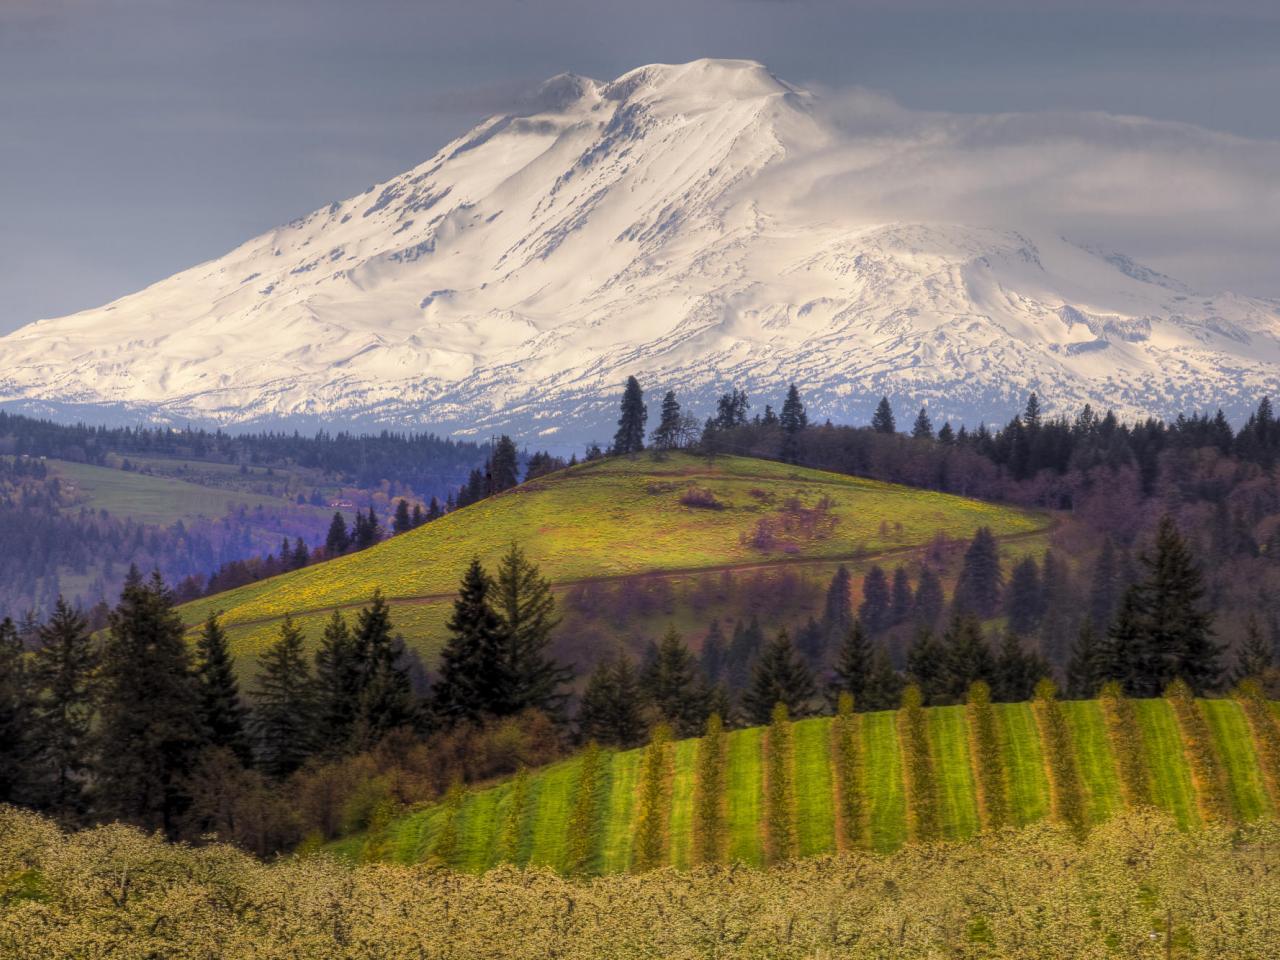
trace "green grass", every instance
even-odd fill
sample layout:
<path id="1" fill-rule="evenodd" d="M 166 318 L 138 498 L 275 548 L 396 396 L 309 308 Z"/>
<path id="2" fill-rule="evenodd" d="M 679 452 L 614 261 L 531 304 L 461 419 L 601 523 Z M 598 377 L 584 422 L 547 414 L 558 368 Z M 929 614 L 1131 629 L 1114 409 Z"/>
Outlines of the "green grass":
<path id="1" fill-rule="evenodd" d="M 837 561 L 919 548 L 939 534 L 965 539 L 984 524 L 1000 536 L 1034 537 L 1050 524 L 1046 515 L 949 495 L 749 458 L 723 457 L 712 462 L 686 455 L 673 455 L 662 461 L 614 459 L 579 465 L 450 514 L 440 520 L 367 550 L 194 602 L 181 610 L 188 625 L 199 624 L 211 609 L 221 611 L 235 652 L 257 651 L 272 636 L 271 623 L 288 613 L 305 623 L 335 607 L 358 607 L 379 587 L 392 600 L 397 630 L 428 655 L 437 649 L 448 605 L 467 563 L 475 556 L 491 567 L 513 541 L 520 543 L 553 584 L 658 572 L 677 576 L 711 570 L 757 568 L 784 562 L 829 566 Z M 828 504 L 823 522 L 792 524 L 792 533 L 780 529 L 789 501 L 816 517 L 823 500 Z M 685 506 L 680 499 L 691 487 L 710 492 L 723 509 Z M 780 528 L 767 550 L 753 544 L 753 535 L 761 521 Z"/>
<path id="2" fill-rule="evenodd" d="M 1213 740 L 1213 745 L 1226 771 L 1228 789 L 1233 808 L 1242 821 L 1249 822 L 1271 812 L 1260 763 L 1246 718 L 1239 704 L 1233 700 L 1211 700 L 1201 702 Z"/>
<path id="3" fill-rule="evenodd" d="M 879 852 L 889 852 L 898 848 L 906 841 L 908 832 L 906 798 L 902 764 L 902 750 L 899 742 L 896 711 L 882 711 L 862 715 L 864 770 L 869 833 L 871 848 Z"/>
<path id="4" fill-rule="evenodd" d="M 979 831 L 980 823 L 977 795 L 969 749 L 966 710 L 964 706 L 938 707 L 928 711 L 930 750 L 937 781 L 943 837 L 950 839 L 963 839 L 974 835 Z"/>
<path id="5" fill-rule="evenodd" d="M 835 852 L 835 804 L 831 757 L 831 721 L 828 717 L 797 721 L 793 726 L 794 774 L 794 787 L 797 811 L 797 843 L 800 857 Z"/>
<path id="6" fill-rule="evenodd" d="M 1190 767 L 1185 755 L 1176 719 L 1168 702 L 1162 699 L 1133 701 L 1153 779 L 1153 800 L 1157 806 L 1169 812 L 1183 828 L 1198 824 L 1200 820 Z"/>
<path id="7" fill-rule="evenodd" d="M 860 715 L 863 758 L 860 801 L 866 811 L 870 846 L 877 852 L 893 852 L 908 841 L 908 815 L 903 779 L 901 733 L 896 710 Z M 830 718 L 812 718 L 792 724 L 798 855 L 810 857 L 836 850 Z M 582 761 L 578 756 L 530 773 L 515 862 L 564 870 L 569 864 L 569 829 Z M 936 707 L 925 710 L 931 763 L 937 776 L 942 832 L 946 839 L 967 839 L 981 830 L 964 707 Z M 750 728 L 727 734 L 724 806 L 728 859 L 752 866 L 765 862 L 762 728 Z M 995 704 L 1014 823 L 1029 823 L 1051 815 L 1046 753 L 1030 704 Z M 1197 798 L 1176 720 L 1166 700 L 1133 701 L 1141 738 L 1155 774 L 1155 801 L 1187 828 L 1198 825 Z M 630 869 L 636 828 L 642 750 L 605 753 L 598 810 L 600 846 L 588 872 L 621 873 Z M 1061 702 L 1073 742 L 1074 755 L 1084 789 L 1086 824 L 1096 824 L 1124 809 L 1113 752 L 1098 702 Z M 1235 808 L 1247 821 L 1271 815 L 1249 726 L 1234 701 L 1200 701 L 1220 755 Z M 514 790 L 510 781 L 467 793 L 454 822 L 458 841 L 451 865 L 466 871 L 479 872 L 496 864 Z M 376 858 L 412 863 L 430 857 L 445 821 L 443 803 L 396 818 L 385 830 L 335 841 L 330 852 L 349 859 Z M 660 860 L 681 869 L 691 866 L 694 846 L 694 779 L 700 741 L 692 738 L 672 745 L 672 781 L 666 816 L 668 833 Z"/>
<path id="8" fill-rule="evenodd" d="M 1120 810 L 1123 804 L 1119 774 L 1109 741 L 1103 713 L 1097 701 L 1062 701 L 1061 706 L 1072 734 L 1075 747 L 1075 757 L 1085 795 L 1085 810 L 1087 822 L 1092 824 L 1101 822 Z"/>
<path id="9" fill-rule="evenodd" d="M 1010 814 L 1012 823 L 1020 826 L 1049 816 L 1051 802 L 1050 788 L 1043 749 L 1031 703 L 996 704 L 994 708 L 1000 726 L 1002 757 L 1008 778 Z"/>

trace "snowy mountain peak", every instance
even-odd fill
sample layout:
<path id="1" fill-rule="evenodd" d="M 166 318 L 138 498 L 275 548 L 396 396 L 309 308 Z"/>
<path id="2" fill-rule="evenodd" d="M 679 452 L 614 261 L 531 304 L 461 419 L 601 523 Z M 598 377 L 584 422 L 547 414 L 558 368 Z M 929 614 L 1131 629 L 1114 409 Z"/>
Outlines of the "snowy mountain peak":
<path id="1" fill-rule="evenodd" d="M 771 397 L 797 381 L 816 415 L 862 419 L 880 392 L 970 422 L 1004 415 L 1032 388 L 1063 407 L 1088 401 L 1132 414 L 1245 403 L 1280 370 L 1280 317 L 1273 303 L 1228 295 L 1209 298 L 1124 256 L 1021 227 L 861 212 L 846 186 L 916 163 L 925 137 L 853 139 L 824 120 L 811 97 L 746 59 L 640 67 L 606 83 L 564 73 L 541 84 L 510 113 L 485 120 L 414 169 L 246 242 L 229 253 L 98 309 L 28 326 L 0 340 L 0 400 L 33 408 L 232 424 L 323 422 L 422 426 L 486 434 L 492 429 L 571 440 L 606 436 L 618 383 L 633 372 L 654 388 L 673 387 L 697 406 L 732 383 Z"/>

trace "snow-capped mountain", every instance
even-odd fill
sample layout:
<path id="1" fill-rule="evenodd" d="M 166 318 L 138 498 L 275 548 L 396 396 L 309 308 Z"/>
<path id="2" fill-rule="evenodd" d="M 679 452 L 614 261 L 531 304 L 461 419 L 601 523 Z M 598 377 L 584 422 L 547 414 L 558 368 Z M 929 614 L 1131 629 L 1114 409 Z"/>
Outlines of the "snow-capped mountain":
<path id="1" fill-rule="evenodd" d="M 1207 296 L 1129 259 L 1049 232 L 943 220 L 850 215 L 823 195 L 867 161 L 864 150 L 835 150 L 846 134 L 824 119 L 814 97 L 777 79 L 753 61 L 707 61 L 642 67 L 606 83 L 566 74 L 543 83 L 520 112 L 487 120 L 413 170 L 249 241 L 231 252 L 101 308 L 29 325 L 0 340 L 0 400 L 38 410 L 105 411 L 177 422 L 268 425 L 307 422 L 426 427 L 484 435 L 501 428 L 536 443 L 607 437 L 621 381 L 633 372 L 653 394 L 670 387 L 704 413 L 712 397 L 732 385 L 745 386 L 760 408 L 796 381 L 815 415 L 860 421 L 883 392 L 905 409 L 928 402 L 935 418 L 1004 420 L 1033 388 L 1057 409 L 1089 402 L 1133 416 L 1223 406 L 1236 413 L 1280 374 L 1280 311 L 1276 302 L 1233 295 Z"/>

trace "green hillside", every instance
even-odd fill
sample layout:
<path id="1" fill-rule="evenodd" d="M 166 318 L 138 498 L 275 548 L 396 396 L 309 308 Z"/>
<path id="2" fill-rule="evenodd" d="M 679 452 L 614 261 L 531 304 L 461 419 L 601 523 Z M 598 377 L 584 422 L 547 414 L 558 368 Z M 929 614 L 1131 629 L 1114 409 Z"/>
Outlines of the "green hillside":
<path id="1" fill-rule="evenodd" d="M 192 626 L 213 610 L 221 611 L 238 654 L 258 652 L 273 637 L 278 619 L 289 612 L 314 639 L 330 610 L 364 604 L 377 587 L 392 600 L 396 628 L 427 657 L 437 651 L 456 583 L 473 555 L 490 565 L 514 542 L 518 542 L 557 588 L 659 573 L 675 582 L 712 572 L 736 576 L 776 566 L 811 567 L 828 579 L 835 563 L 912 554 L 939 535 L 963 540 L 984 524 L 1009 543 L 1023 543 L 1045 531 L 1051 522 L 1045 515 L 948 495 L 754 459 L 722 457 L 712 461 L 676 453 L 661 461 L 645 456 L 588 463 L 530 482 L 364 551 L 193 603 L 182 610 Z"/>
<path id="2" fill-rule="evenodd" d="M 1020 826 L 1049 817 L 1085 829 L 1127 809 L 1151 805 L 1171 814 L 1184 829 L 1211 822 L 1244 823 L 1275 815 L 1280 802 L 1278 705 L 1252 700 L 1106 700 L 994 704 L 985 728 L 975 705 L 926 708 L 923 740 L 909 737 L 906 710 L 807 720 L 731 732 L 721 740 L 702 738 L 620 752 L 604 751 L 593 765 L 580 755 L 513 781 L 453 794 L 450 800 L 397 818 L 383 830 L 339 841 L 333 849 L 350 859 L 384 859 L 407 863 L 439 859 L 458 869 L 478 872 L 506 861 L 604 875 L 637 869 L 637 857 L 657 832 L 658 865 L 690 867 L 698 850 L 720 850 L 717 860 L 763 866 L 773 860 L 858 849 L 889 853 L 914 840 L 963 840 L 996 825 Z M 1197 773 L 1197 765 L 1218 770 L 1220 783 Z M 712 797 L 700 781 L 706 776 L 722 786 Z M 1196 745 L 1196 729 L 1209 729 L 1209 743 Z M 927 744 L 924 757 L 911 756 L 913 742 Z M 654 796 L 661 798 L 656 814 L 646 806 Z"/>

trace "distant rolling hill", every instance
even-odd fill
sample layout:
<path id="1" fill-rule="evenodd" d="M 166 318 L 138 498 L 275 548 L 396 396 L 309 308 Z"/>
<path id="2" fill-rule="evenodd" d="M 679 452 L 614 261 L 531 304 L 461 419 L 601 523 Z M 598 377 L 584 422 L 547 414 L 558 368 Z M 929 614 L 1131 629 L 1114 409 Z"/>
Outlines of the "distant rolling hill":
<path id="1" fill-rule="evenodd" d="M 590 752 L 497 785 L 452 793 L 446 800 L 392 820 L 385 828 L 338 841 L 332 848 L 342 857 L 406 862 L 441 861 L 462 870 L 479 871 L 507 862 L 587 874 L 609 874 L 663 866 L 687 868 L 705 859 L 759 866 L 776 860 L 862 849 L 887 853 L 916 840 L 962 840 L 998 826 L 1016 827 L 1048 818 L 1075 823 L 1084 830 L 1128 807 L 1155 806 L 1187 830 L 1211 821 L 1239 824 L 1275 815 L 1280 798 L 1276 704 L 1248 700 L 1118 700 L 991 704 L 990 749 L 984 750 L 973 705 L 926 708 L 917 742 L 928 745 L 917 761 L 903 710 L 867 713 L 840 720 L 824 717 L 729 732 L 717 748 L 705 737 L 634 750 Z M 656 839 L 656 855 L 641 863 L 646 836 Z M 708 778 L 708 750 L 719 756 L 719 773 Z M 776 850 L 780 828 L 786 836 L 786 857 Z M 1054 736 L 1052 712 L 1060 711 L 1060 735 Z M 852 745 L 838 763 L 841 735 Z"/>
<path id="2" fill-rule="evenodd" d="M 282 616 L 290 613 L 314 642 L 331 610 L 359 607 L 379 588 L 391 601 L 396 629 L 428 660 L 438 651 L 457 584 L 473 555 L 491 568 L 512 543 L 518 543 L 539 566 L 562 599 L 571 590 L 631 581 L 650 588 L 655 577 L 662 580 L 666 606 L 641 621 L 639 629 L 661 629 L 661 622 L 704 627 L 716 608 L 693 610 L 688 598 L 704 578 L 761 578 L 783 571 L 804 571 L 823 587 L 837 564 L 908 559 L 941 535 L 959 541 L 985 525 L 1008 543 L 1035 545 L 1053 522 L 1048 515 L 964 498 L 756 459 L 672 454 L 661 460 L 646 455 L 585 463 L 522 485 L 365 550 L 183 606 L 185 622 L 194 627 L 212 611 L 220 611 L 237 656 L 252 657 L 275 637 Z"/>

